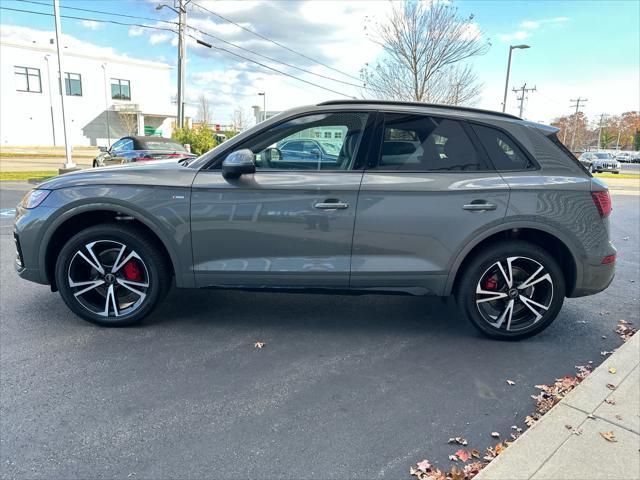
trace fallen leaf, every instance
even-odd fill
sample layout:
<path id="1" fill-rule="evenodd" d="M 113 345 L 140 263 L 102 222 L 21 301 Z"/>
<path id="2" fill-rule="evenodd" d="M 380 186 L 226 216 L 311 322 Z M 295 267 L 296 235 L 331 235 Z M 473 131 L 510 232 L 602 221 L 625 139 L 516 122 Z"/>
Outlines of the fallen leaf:
<path id="1" fill-rule="evenodd" d="M 616 388 L 616 386 L 614 384 L 608 383 L 606 385 L 608 389 L 613 390 L 617 389 Z"/>
<path id="2" fill-rule="evenodd" d="M 456 443 L 460 445 L 467 446 L 468 444 L 467 440 L 465 438 L 461 437 L 452 437 L 454 438 L 449 438 L 448 443 Z"/>
<path id="3" fill-rule="evenodd" d="M 455 455 L 449 455 L 448 457 L 450 461 L 457 461 L 458 459 L 459 458 Z"/>
<path id="4" fill-rule="evenodd" d="M 596 417 L 592 414 L 588 414 L 587 418 L 592 419 L 596 419 Z"/>
<path id="5" fill-rule="evenodd" d="M 258 341 L 254 343 L 254 347 L 258 349 L 260 349 L 264 348 L 265 344 L 266 343 Z"/>
<path id="6" fill-rule="evenodd" d="M 425 472 L 432 467 L 429 461 L 425 459 L 416 464 L 417 469 L 422 471 Z"/>
<path id="7" fill-rule="evenodd" d="M 580 428 L 578 428 L 573 431 L 574 436 L 575 435 L 581 435 L 582 433 L 582 429 Z"/>
<path id="8" fill-rule="evenodd" d="M 497 455 L 503 452 L 506 447 L 506 446 L 501 443 L 498 443 L 495 447 L 496 456 Z"/>
<path id="9" fill-rule="evenodd" d="M 458 468 L 454 465 L 451 469 L 449 473 L 449 477 L 453 480 L 465 480 L 465 474 L 463 470 Z"/>
<path id="10" fill-rule="evenodd" d="M 493 432 L 492 431 L 491 436 L 495 438 L 499 438 L 500 436 L 501 435 L 497 432 Z"/>
<path id="11" fill-rule="evenodd" d="M 613 353 L 613 351 L 607 351 L 605 350 L 600 352 L 600 354 L 603 356 L 605 356 Z"/>
<path id="12" fill-rule="evenodd" d="M 607 337 L 604 335 L 601 336 L 602 339 L 606 339 Z"/>
<path id="13" fill-rule="evenodd" d="M 569 430 L 573 429 L 573 427 L 571 425 L 567 424 L 565 424 L 565 428 Z"/>
<path id="14" fill-rule="evenodd" d="M 605 399 L 605 402 L 608 404 L 612 405 L 616 405 L 616 401 L 613 399 Z"/>
<path id="15" fill-rule="evenodd" d="M 610 367 L 609 370 L 608 370 L 610 374 L 616 374 L 617 370 L 615 367 Z"/>
<path id="16" fill-rule="evenodd" d="M 476 458 L 480 458 L 480 452 L 478 450 L 474 449 L 471 453 L 472 457 Z"/>
<path id="17" fill-rule="evenodd" d="M 616 419 L 620 420 L 624 419 L 623 418 L 621 415 L 617 414 L 615 416 Z"/>
<path id="18" fill-rule="evenodd" d="M 599 432 L 600 435 L 606 440 L 610 442 L 617 442 L 615 435 L 613 431 L 610 431 L 606 432 Z"/>
<path id="19" fill-rule="evenodd" d="M 528 427 L 531 427 L 536 421 L 537 420 L 530 416 L 528 416 L 525 418 L 525 422 Z"/>
<path id="20" fill-rule="evenodd" d="M 516 384 L 515 382 L 511 380 L 508 380 L 506 381 L 508 385 L 512 386 Z"/>
<path id="21" fill-rule="evenodd" d="M 463 462 L 465 462 L 470 458 L 468 453 L 467 451 L 463 449 L 459 449 L 459 450 L 455 452 L 455 456 Z"/>

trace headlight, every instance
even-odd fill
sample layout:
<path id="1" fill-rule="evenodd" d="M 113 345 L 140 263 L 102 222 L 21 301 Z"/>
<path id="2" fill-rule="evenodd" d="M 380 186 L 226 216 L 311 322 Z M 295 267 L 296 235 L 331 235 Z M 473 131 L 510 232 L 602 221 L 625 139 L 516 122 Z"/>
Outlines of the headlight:
<path id="1" fill-rule="evenodd" d="M 35 208 L 41 204 L 51 192 L 50 190 L 40 189 L 34 189 L 27 193 L 22 200 L 21 203 L 22 206 L 27 209 L 31 209 Z"/>

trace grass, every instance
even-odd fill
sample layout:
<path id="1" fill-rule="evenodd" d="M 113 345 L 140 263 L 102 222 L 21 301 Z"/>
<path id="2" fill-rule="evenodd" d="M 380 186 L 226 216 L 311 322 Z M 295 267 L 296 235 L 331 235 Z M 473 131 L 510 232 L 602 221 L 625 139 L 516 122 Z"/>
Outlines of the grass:
<path id="1" fill-rule="evenodd" d="M 593 176 L 597 178 L 601 178 L 622 179 L 640 179 L 640 174 L 627 174 L 623 173 L 619 174 L 607 173 L 594 173 Z"/>
<path id="2" fill-rule="evenodd" d="M 0 181 L 17 181 L 40 180 L 44 180 L 58 175 L 58 171 L 54 170 L 49 170 L 47 171 L 28 171 L 6 172 L 0 172 Z"/>

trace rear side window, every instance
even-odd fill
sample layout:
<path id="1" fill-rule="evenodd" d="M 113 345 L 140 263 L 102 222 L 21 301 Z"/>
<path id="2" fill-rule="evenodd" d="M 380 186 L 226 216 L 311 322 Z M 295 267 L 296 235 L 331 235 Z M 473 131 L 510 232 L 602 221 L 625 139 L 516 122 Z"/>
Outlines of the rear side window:
<path id="1" fill-rule="evenodd" d="M 419 171 L 461 171 L 486 169 L 460 121 L 427 116 L 386 113 L 384 119 L 384 130 L 379 160 L 376 169 L 380 170 Z"/>
<path id="2" fill-rule="evenodd" d="M 474 124 L 472 127 L 478 136 L 480 141 L 487 152 L 492 162 L 497 170 L 521 170 L 530 169 L 535 167 L 518 145 L 503 132 L 493 128 Z"/>

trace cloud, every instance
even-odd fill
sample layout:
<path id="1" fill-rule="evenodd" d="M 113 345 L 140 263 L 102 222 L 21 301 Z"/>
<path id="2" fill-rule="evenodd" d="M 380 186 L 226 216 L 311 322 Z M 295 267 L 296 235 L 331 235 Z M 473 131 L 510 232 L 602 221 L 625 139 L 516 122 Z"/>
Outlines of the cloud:
<path id="1" fill-rule="evenodd" d="M 499 34 L 498 37 L 501 41 L 505 42 L 515 40 L 522 40 L 528 38 L 530 35 L 530 33 L 522 30 L 507 34 Z"/>
<path id="2" fill-rule="evenodd" d="M 562 17 L 556 17 L 538 20 L 526 20 L 521 22 L 519 26 L 524 29 L 530 30 L 532 29 L 536 29 L 543 25 L 556 24 L 561 24 L 566 22 L 570 20 L 569 17 L 560 16 Z"/>
<path id="3" fill-rule="evenodd" d="M 539 27 L 540 26 L 540 22 L 536 21 L 528 21 L 528 20 L 520 23 L 520 27 L 526 29 L 535 29 Z"/>
<path id="4" fill-rule="evenodd" d="M 97 30 L 101 28 L 102 28 L 103 24 L 95 21 L 89 20 L 82 20 L 80 23 L 82 26 L 91 30 Z"/>
<path id="5" fill-rule="evenodd" d="M 143 35 L 145 33 L 145 29 L 141 27 L 131 27 L 128 31 L 128 35 L 134 37 Z"/>
<path id="6" fill-rule="evenodd" d="M 168 34 L 160 33 L 154 33 L 149 36 L 149 42 L 153 45 L 154 45 L 165 42 L 170 38 Z"/>

